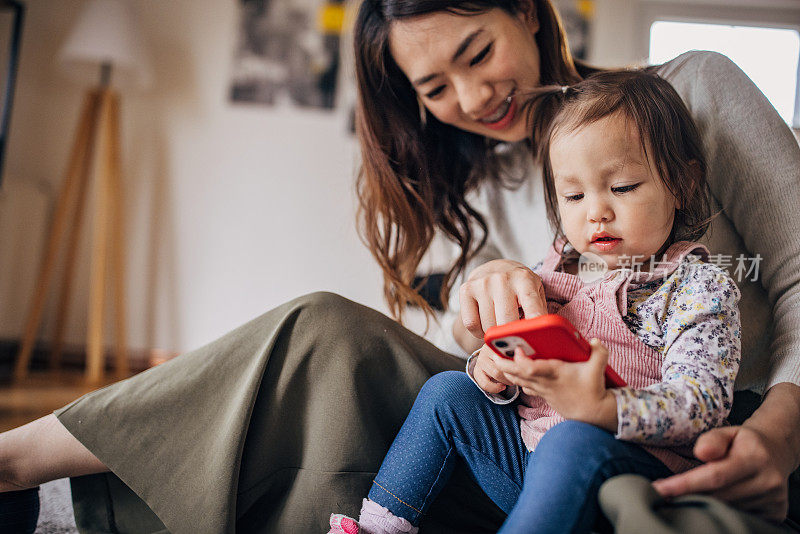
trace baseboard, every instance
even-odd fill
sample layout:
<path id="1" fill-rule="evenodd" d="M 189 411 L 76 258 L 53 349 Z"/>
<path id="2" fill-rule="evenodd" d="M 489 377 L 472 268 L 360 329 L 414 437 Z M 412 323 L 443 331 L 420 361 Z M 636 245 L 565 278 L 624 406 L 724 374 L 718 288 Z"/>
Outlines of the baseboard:
<path id="1" fill-rule="evenodd" d="M 129 349 L 128 353 L 130 368 L 133 373 L 142 371 L 166 361 L 178 354 L 159 349 Z M 0 339 L 0 380 L 8 380 L 12 375 L 17 355 L 20 349 L 20 340 Z M 62 353 L 62 367 L 66 369 L 83 369 L 85 365 L 85 346 L 66 346 Z M 31 365 L 31 370 L 44 370 L 48 368 L 49 362 L 50 347 L 43 344 L 35 347 L 32 354 Z M 114 357 L 113 350 L 109 348 L 105 352 L 105 367 L 107 371 L 114 371 Z"/>

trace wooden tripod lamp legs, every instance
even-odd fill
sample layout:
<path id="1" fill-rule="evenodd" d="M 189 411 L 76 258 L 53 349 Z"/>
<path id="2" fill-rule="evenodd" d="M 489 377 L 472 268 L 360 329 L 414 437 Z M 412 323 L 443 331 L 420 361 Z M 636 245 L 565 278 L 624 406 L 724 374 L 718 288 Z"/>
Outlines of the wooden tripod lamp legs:
<path id="1" fill-rule="evenodd" d="M 104 360 L 103 339 L 105 300 L 109 275 L 109 264 L 113 269 L 113 286 L 115 297 L 116 368 L 118 377 L 122 378 L 129 373 L 125 342 L 124 295 L 121 188 L 120 184 L 119 131 L 119 100 L 116 94 L 106 91 L 101 95 L 100 169 L 97 185 L 98 198 L 92 256 L 90 300 L 87 345 L 87 381 L 92 382 L 102 381 Z"/>
<path id="2" fill-rule="evenodd" d="M 121 379 L 127 377 L 130 373 L 126 342 L 127 336 L 125 285 L 126 277 L 124 252 L 125 248 L 123 227 L 124 215 L 122 197 L 120 151 L 119 134 L 120 130 L 119 119 L 119 96 L 115 93 L 110 93 L 109 121 L 107 121 L 108 143 L 109 148 L 105 153 L 109 171 L 102 173 L 109 178 L 109 203 L 111 227 L 110 235 L 111 239 L 111 270 L 113 274 L 112 287 L 114 297 L 115 323 L 115 357 L 117 378 Z"/>
<path id="3" fill-rule="evenodd" d="M 91 174 L 95 144 L 99 133 L 99 171 L 96 178 L 96 192 L 88 325 L 86 380 L 92 384 L 103 381 L 103 335 L 106 287 L 109 274 L 113 275 L 113 286 L 115 299 L 116 367 L 118 377 L 128 376 L 129 370 L 125 337 L 124 269 L 119 146 L 119 97 L 108 88 L 92 91 L 86 97 L 67 172 L 57 201 L 46 251 L 41 265 L 14 372 L 14 378 L 19 381 L 27 377 L 32 353 L 65 229 L 69 227 L 64 272 L 58 304 L 51 366 L 58 365 L 63 345 L 64 328 L 71 295 L 75 259 L 86 201 L 86 189 Z"/>
<path id="4" fill-rule="evenodd" d="M 100 108 L 99 101 L 95 93 L 88 93 L 86 101 L 86 110 L 78 129 L 79 132 L 72 158 L 80 158 L 80 165 L 70 165 L 70 171 L 66 178 L 59 201 L 71 206 L 74 202 L 72 223 L 67 230 L 66 254 L 57 307 L 53 345 L 50 357 L 50 368 L 54 369 L 60 366 L 68 309 L 71 299 L 77 250 L 84 219 L 88 185 L 95 147 L 93 141 L 96 137 L 96 133 Z M 29 360 L 35 337 L 29 339 L 28 334 L 35 335 L 40 323 L 41 307 L 44 303 L 49 282 L 43 269 L 40 275 L 37 291 L 38 314 L 36 318 L 29 317 L 23 353 Z M 55 219 L 47 253 L 50 259 L 47 263 L 52 271 L 58 252 L 60 231 L 57 235 L 55 227 L 60 223 Z M 73 178 L 76 182 L 76 198 L 64 199 L 67 184 Z M 83 123 L 84 118 L 89 120 L 88 126 Z M 22 371 L 18 360 L 18 374 Z M 27 361 L 23 370 L 27 372 Z"/>

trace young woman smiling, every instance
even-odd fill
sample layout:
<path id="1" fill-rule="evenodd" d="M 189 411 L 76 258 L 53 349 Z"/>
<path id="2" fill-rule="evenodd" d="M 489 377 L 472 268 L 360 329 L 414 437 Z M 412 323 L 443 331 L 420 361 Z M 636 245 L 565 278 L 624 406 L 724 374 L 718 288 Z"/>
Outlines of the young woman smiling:
<path id="1" fill-rule="evenodd" d="M 100 473 L 72 480 L 78 524 L 93 531 L 172 532 L 324 532 L 330 509 L 355 515 L 382 459 L 422 384 L 435 372 L 463 368 L 462 356 L 478 348 L 487 327 L 543 312 L 541 286 L 529 268 L 552 241 L 545 230 L 538 167 L 532 160 L 524 111 L 527 92 L 541 84 L 570 85 L 593 71 L 572 59 L 554 9 L 547 0 L 363 0 L 354 29 L 359 96 L 357 126 L 363 164 L 359 175 L 360 221 L 365 240 L 384 273 L 384 292 L 392 313 L 400 318 L 409 302 L 428 308 L 412 286 L 413 276 L 436 231 L 454 242 L 457 252 L 442 291 L 452 304 L 440 349 L 377 312 L 325 292 L 304 296 L 274 309 L 207 346 L 116 385 L 91 394 L 45 418 L 0 436 L 0 490 L 29 488 L 52 478 Z M 736 384 L 735 424 L 701 435 L 694 453 L 707 464 L 655 484 L 663 495 L 703 492 L 776 521 L 787 515 L 787 478 L 800 461 L 800 221 L 793 212 L 800 203 L 800 150 L 789 129 L 747 77 L 726 58 L 712 53 L 689 53 L 654 70 L 676 88 L 698 124 L 708 161 L 708 179 L 715 202 L 722 210 L 706 243 L 711 250 L 732 257 L 761 257 L 758 281 L 742 280 L 742 364 Z M 502 514 L 461 471 L 433 504 L 422 530 L 447 524 L 452 531 L 492 531 L 502 522 Z M 504 377 L 489 369 L 499 383 Z"/>

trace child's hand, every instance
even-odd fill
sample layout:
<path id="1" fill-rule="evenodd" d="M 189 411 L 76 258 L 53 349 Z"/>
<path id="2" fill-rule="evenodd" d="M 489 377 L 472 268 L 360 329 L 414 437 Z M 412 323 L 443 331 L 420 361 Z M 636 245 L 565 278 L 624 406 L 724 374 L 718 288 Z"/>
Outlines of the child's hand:
<path id="1" fill-rule="evenodd" d="M 541 397 L 564 418 L 587 422 L 616 433 L 617 427 L 616 399 L 612 393 L 606 389 L 604 371 L 608 361 L 608 351 L 598 340 L 592 339 L 592 351 L 588 361 L 579 363 L 556 360 L 536 360 L 525 356 L 521 349 L 517 349 L 513 360 L 498 359 L 496 363 L 497 368 L 511 383 L 521 386 L 524 393 Z"/>
<path id="2" fill-rule="evenodd" d="M 480 388 L 484 391 L 490 394 L 499 394 L 512 384 L 508 379 L 497 367 L 496 360 L 502 360 L 487 345 L 483 345 L 475 360 L 475 365 L 473 369 L 473 377 Z"/>

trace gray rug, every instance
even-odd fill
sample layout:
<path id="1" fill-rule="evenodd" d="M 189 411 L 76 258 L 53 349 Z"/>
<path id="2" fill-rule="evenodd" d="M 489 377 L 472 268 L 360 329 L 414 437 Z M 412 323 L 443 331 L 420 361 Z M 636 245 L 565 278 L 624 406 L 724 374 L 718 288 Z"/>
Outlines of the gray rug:
<path id="1" fill-rule="evenodd" d="M 41 509 L 36 531 L 37 534 L 78 534 L 73 513 L 69 479 L 60 479 L 41 485 L 40 492 Z"/>

